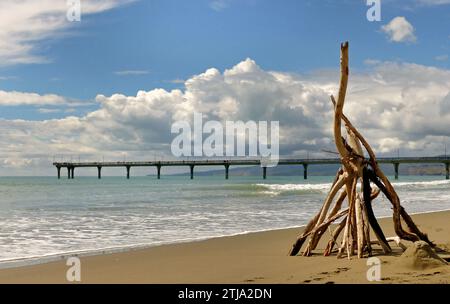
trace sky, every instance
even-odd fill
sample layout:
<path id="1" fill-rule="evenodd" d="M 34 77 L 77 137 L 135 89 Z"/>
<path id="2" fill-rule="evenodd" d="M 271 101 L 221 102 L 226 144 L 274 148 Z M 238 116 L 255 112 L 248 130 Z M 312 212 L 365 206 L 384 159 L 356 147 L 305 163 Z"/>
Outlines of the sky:
<path id="1" fill-rule="evenodd" d="M 428 156 L 444 154 L 445 145 L 450 146 L 450 0 L 381 0 L 381 20 L 369 22 L 366 12 L 374 5 L 362 0 L 283 1 L 257 0 L 81 0 L 81 21 L 70 22 L 67 18 L 68 3 L 64 0 L 3 0 L 0 4 L 0 175 L 53 175 L 52 160 L 148 160 L 171 157 L 170 144 L 174 136 L 170 131 L 173 122 L 190 118 L 194 112 L 201 112 L 210 120 L 280 120 L 280 155 L 330 157 L 321 150 L 335 150 L 331 131 L 332 111 L 329 95 L 337 92 L 339 77 L 339 43 L 350 41 L 350 82 L 345 112 L 371 143 L 379 155 Z"/>

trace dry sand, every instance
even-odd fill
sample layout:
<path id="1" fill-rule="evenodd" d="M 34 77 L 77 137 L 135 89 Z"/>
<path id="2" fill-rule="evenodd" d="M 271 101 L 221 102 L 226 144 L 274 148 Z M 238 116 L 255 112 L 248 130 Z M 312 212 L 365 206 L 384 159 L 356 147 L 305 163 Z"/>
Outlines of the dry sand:
<path id="1" fill-rule="evenodd" d="M 324 258 L 319 253 L 324 244 L 319 244 L 317 254 L 311 257 L 290 257 L 286 254 L 301 228 L 253 233 L 229 237 L 224 237 L 189 243 L 167 245 L 119 253 L 85 257 L 81 257 L 81 283 L 308 283 L 373 283 L 367 281 L 366 274 L 369 268 L 366 264 L 367 259 L 338 259 L 334 256 Z M 402 250 L 394 245 L 394 253 L 388 256 L 376 255 L 381 261 L 381 283 L 450 283 L 450 265 L 434 265 L 420 270 L 407 261 L 411 256 L 410 252 L 401 258 Z M 66 272 L 68 268 L 63 260 L 45 264 L 0 270 L 0 283 L 66 283 Z M 429 234 L 431 240 L 448 252 L 440 253 L 440 257 L 448 258 L 450 249 L 450 211 L 413 215 L 414 219 L 421 229 Z M 381 219 L 381 224 L 387 236 L 393 236 L 392 219 Z"/>

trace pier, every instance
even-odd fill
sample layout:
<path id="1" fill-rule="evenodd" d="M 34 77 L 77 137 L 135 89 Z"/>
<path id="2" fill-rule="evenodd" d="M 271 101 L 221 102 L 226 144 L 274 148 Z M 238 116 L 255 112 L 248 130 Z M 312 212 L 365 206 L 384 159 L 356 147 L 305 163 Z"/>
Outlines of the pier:
<path id="1" fill-rule="evenodd" d="M 101 179 L 101 172 L 103 167 L 123 167 L 126 171 L 126 176 L 129 180 L 131 168 L 136 167 L 156 167 L 157 179 L 161 179 L 161 167 L 189 167 L 190 171 L 190 179 L 194 178 L 194 167 L 217 166 L 223 166 L 225 170 L 225 179 L 229 179 L 229 170 L 230 166 L 261 166 L 263 180 L 267 178 L 267 165 L 260 159 L 242 158 L 244 159 L 204 159 L 182 160 L 170 160 L 130 162 L 125 161 L 121 162 L 55 162 L 52 164 L 56 167 L 58 178 L 61 178 L 61 169 L 63 168 L 67 170 L 68 179 L 75 179 L 75 168 L 87 168 L 85 167 L 97 168 L 98 172 L 98 178 Z M 394 167 L 395 179 L 399 179 L 399 168 L 400 164 L 417 164 L 421 163 L 438 164 L 443 164 L 445 167 L 445 175 L 446 179 L 450 179 L 450 174 L 449 170 L 450 164 L 450 158 L 446 157 L 404 157 L 400 158 L 377 158 L 379 164 L 392 164 Z M 302 165 L 304 177 L 305 181 L 308 177 L 308 166 L 312 165 L 335 164 L 341 164 L 340 159 L 335 158 L 323 159 L 280 159 L 277 165 Z"/>

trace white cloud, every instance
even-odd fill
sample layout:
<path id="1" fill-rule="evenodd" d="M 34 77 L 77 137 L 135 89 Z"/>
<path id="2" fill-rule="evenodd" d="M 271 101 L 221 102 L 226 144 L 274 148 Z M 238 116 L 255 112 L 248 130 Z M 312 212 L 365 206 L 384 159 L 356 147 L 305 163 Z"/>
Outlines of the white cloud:
<path id="1" fill-rule="evenodd" d="M 139 92 L 134 96 L 116 94 L 109 96 L 97 95 L 99 108 L 84 115 L 41 121 L 13 120 L 0 120 L 0 166 L 3 159 L 21 159 L 32 160 L 30 166 L 41 172 L 54 173 L 49 155 L 82 155 L 82 160 L 100 160 L 104 155 L 106 160 L 130 159 L 147 160 L 156 155 L 170 155 L 170 143 L 173 137 L 169 129 L 174 120 L 191 119 L 194 111 L 205 113 L 205 119 L 223 120 L 280 120 L 280 142 L 281 154 L 305 156 L 307 151 L 312 151 L 310 155 L 320 156 L 320 149 L 334 150 L 331 131 L 333 112 L 329 95 L 336 94 L 339 78 L 337 71 L 320 71 L 306 75 L 295 75 L 283 72 L 265 71 L 252 60 L 248 59 L 223 72 L 213 68 L 186 80 L 185 89 L 168 91 L 161 89 Z M 442 153 L 443 142 L 450 142 L 450 70 L 409 63 L 385 62 L 372 61 L 369 72 L 352 72 L 344 111 L 370 142 L 378 153 L 394 153 L 401 146 L 402 152 L 417 155 L 433 155 Z"/>
<path id="2" fill-rule="evenodd" d="M 211 1 L 210 1 L 209 5 L 213 10 L 217 11 L 221 11 L 225 9 L 229 6 L 229 0 L 213 0 Z"/>
<path id="3" fill-rule="evenodd" d="M 17 158 L 7 158 L 3 160 L 3 167 L 8 168 L 13 168 L 15 169 L 19 168 L 23 168 L 31 165 L 33 161 L 31 159 Z"/>
<path id="4" fill-rule="evenodd" d="M 61 109 L 53 108 L 39 108 L 37 111 L 42 114 L 48 114 L 61 112 Z"/>
<path id="5" fill-rule="evenodd" d="M 416 0 L 418 4 L 420 4 L 430 6 L 441 5 L 450 4 L 450 0 Z"/>
<path id="6" fill-rule="evenodd" d="M 79 107 L 92 105 L 94 103 L 91 101 L 81 101 L 54 94 L 40 94 L 32 92 L 6 91 L 0 89 L 0 106 L 62 106 Z"/>
<path id="7" fill-rule="evenodd" d="M 61 96 L 53 94 L 40 95 L 36 93 L 28 93 L 13 91 L 6 91 L 0 90 L 0 105 L 5 106 L 31 105 L 62 105 L 67 103 L 68 101 L 67 99 Z"/>
<path id="8" fill-rule="evenodd" d="M 32 164 L 33 160 L 32 159 L 20 158 L 7 158 L 3 160 L 3 167 L 8 168 L 18 169 L 19 168 L 24 168 Z"/>
<path id="9" fill-rule="evenodd" d="M 121 70 L 123 71 L 118 71 L 114 72 L 115 75 L 122 76 L 139 75 L 145 75 L 149 73 L 149 71 L 145 70 Z"/>
<path id="10" fill-rule="evenodd" d="M 405 17 L 399 16 L 392 19 L 388 24 L 381 27 L 381 30 L 386 33 L 391 41 L 396 42 L 415 42 L 417 39 L 414 32 L 414 27 L 407 21 Z"/>
<path id="11" fill-rule="evenodd" d="M 65 0 L 42 0 L 38 1 L 32 0 L 2 0 L 0 3 L 0 65 L 6 65 L 48 62 L 48 58 L 39 53 L 39 43 L 44 40 L 56 38 L 67 33 L 67 31 L 75 24 L 67 21 L 66 16 L 68 8 L 67 4 Z M 82 17 L 87 15 L 99 13 L 113 8 L 125 3 L 128 3 L 134 0 L 83 0 L 81 4 L 81 11 Z"/>
<path id="12" fill-rule="evenodd" d="M 18 78 L 15 76 L 0 76 L 0 80 L 14 80 Z"/>
<path id="13" fill-rule="evenodd" d="M 380 60 L 368 58 L 369 59 L 364 60 L 364 64 L 367 65 L 371 66 L 376 65 L 381 63 L 381 61 Z"/>
<path id="14" fill-rule="evenodd" d="M 434 56 L 436 57 L 434 59 L 437 61 L 447 61 L 449 57 L 448 56 L 447 54 L 445 54 L 443 55 Z"/>

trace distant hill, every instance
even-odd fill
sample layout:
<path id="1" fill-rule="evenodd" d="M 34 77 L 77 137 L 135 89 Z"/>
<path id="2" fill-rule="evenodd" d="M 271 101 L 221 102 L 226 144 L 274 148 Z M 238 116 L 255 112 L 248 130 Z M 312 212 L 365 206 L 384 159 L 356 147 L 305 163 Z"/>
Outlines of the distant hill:
<path id="1" fill-rule="evenodd" d="M 399 175 L 445 175 L 445 169 L 444 165 L 434 164 L 400 164 L 399 171 Z M 279 166 L 267 169 L 267 176 L 303 176 L 303 165 L 281 165 Z M 334 176 L 339 167 L 337 164 L 327 164 L 323 165 L 308 165 L 308 176 Z M 229 174 L 231 176 L 262 176 L 262 169 L 258 166 L 253 166 L 243 167 L 238 166 L 234 167 L 230 167 Z M 216 170 L 204 171 L 196 171 L 195 176 L 211 176 L 224 175 L 224 169 L 214 169 Z M 382 170 L 388 175 L 394 175 L 394 167 L 390 164 L 381 164 Z M 190 175 L 187 173 L 175 174 L 178 175 Z"/>

